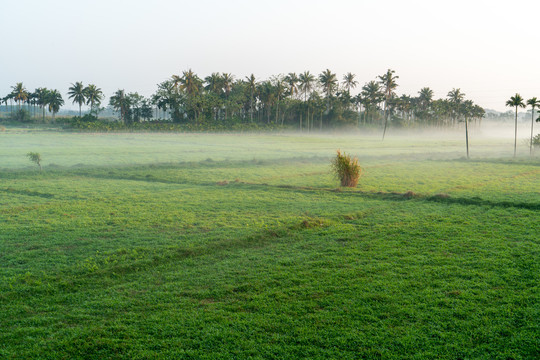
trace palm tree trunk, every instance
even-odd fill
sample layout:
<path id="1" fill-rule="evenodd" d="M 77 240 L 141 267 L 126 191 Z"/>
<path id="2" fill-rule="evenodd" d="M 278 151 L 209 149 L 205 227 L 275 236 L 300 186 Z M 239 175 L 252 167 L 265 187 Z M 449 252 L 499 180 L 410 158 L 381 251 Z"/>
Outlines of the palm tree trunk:
<path id="1" fill-rule="evenodd" d="M 468 120 L 469 119 L 465 118 L 466 137 L 466 145 L 467 159 L 469 159 L 469 146 L 468 129 Z"/>
<path id="2" fill-rule="evenodd" d="M 516 105 L 515 114 L 515 133 L 514 150 L 514 158 L 516 157 L 517 141 L 517 116 L 518 108 Z"/>
<path id="3" fill-rule="evenodd" d="M 530 147 L 530 156 L 532 156 L 532 150 L 533 140 L 533 136 L 534 118 L 534 112 L 535 108 L 533 105 L 532 109 L 532 113 L 531 130 Z"/>

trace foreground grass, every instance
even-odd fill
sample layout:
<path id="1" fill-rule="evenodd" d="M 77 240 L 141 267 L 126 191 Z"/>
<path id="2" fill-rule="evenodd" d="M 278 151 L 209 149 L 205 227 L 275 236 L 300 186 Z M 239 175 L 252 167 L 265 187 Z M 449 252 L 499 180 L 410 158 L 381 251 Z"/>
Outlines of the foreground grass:
<path id="1" fill-rule="evenodd" d="M 0 358 L 14 359 L 191 358 L 343 358 L 471 358 L 530 359 L 539 355 L 539 307 L 540 169 L 536 162 L 397 160 L 380 152 L 365 160 L 365 175 L 357 189 L 337 190 L 326 158 L 311 154 L 296 158 L 273 157 L 270 145 L 266 157 L 258 154 L 242 159 L 128 166 L 49 167 L 41 174 L 34 170 L 4 170 L 0 175 Z"/>

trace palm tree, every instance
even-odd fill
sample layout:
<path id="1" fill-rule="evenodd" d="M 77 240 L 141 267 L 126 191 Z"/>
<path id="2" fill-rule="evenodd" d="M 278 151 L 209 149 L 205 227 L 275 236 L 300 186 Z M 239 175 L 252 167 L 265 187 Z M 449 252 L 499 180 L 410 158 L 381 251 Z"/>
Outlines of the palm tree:
<path id="1" fill-rule="evenodd" d="M 428 87 L 425 87 L 419 90 L 418 95 L 419 93 L 418 99 L 421 110 L 425 111 L 431 104 L 434 94 L 433 90 Z"/>
<path id="2" fill-rule="evenodd" d="M 394 76 L 395 70 L 388 69 L 386 73 L 378 78 L 384 89 L 385 98 L 384 105 L 384 115 L 385 121 L 384 126 L 383 135 L 382 139 L 384 140 L 385 134 L 387 128 L 388 116 L 388 104 L 390 99 L 394 93 L 395 88 L 398 86 L 396 80 L 400 76 Z"/>
<path id="3" fill-rule="evenodd" d="M 524 108 L 525 106 L 523 99 L 517 92 L 514 97 L 513 95 L 506 103 L 506 106 L 513 107 L 515 107 L 515 131 L 514 152 L 514 158 L 516 157 L 517 139 L 517 119 L 518 107 L 520 107 Z"/>
<path id="4" fill-rule="evenodd" d="M 234 75 L 233 75 L 229 73 L 223 73 L 221 77 L 222 85 L 223 90 L 225 94 L 225 100 L 226 98 L 225 105 L 225 118 L 229 117 L 228 116 L 228 104 L 229 96 L 231 92 L 234 79 Z"/>
<path id="5" fill-rule="evenodd" d="M 49 104 L 47 104 L 47 100 L 49 96 L 49 90 L 45 88 L 37 88 L 35 91 L 37 105 L 42 109 L 42 120 L 44 123 L 45 119 L 45 106 Z"/>
<path id="6" fill-rule="evenodd" d="M 351 74 L 350 72 L 343 76 L 343 84 L 345 87 L 348 93 L 350 94 L 350 90 L 355 88 L 358 84 L 358 83 L 355 79 L 355 74 Z"/>
<path id="7" fill-rule="evenodd" d="M 362 88 L 362 97 L 364 100 L 365 109 L 364 116 L 365 122 L 367 121 L 368 115 L 371 107 L 380 103 L 384 95 L 380 88 L 380 84 L 374 81 L 367 82 Z M 373 121 L 373 115 L 372 118 Z"/>
<path id="8" fill-rule="evenodd" d="M 315 77 L 309 71 L 305 71 L 305 72 L 299 75 L 299 83 L 300 89 L 304 95 L 304 103 L 307 103 L 307 118 L 306 116 L 308 132 L 309 130 L 309 116 L 310 108 L 308 99 L 308 95 L 310 95 L 313 90 L 315 81 Z M 302 130 L 302 124 L 300 119 L 300 130 Z"/>
<path id="9" fill-rule="evenodd" d="M 462 101 L 463 101 L 465 94 L 461 92 L 460 88 L 456 89 L 455 88 L 448 92 L 447 96 L 449 101 L 452 105 L 453 109 L 452 114 L 452 122 L 454 125 L 457 121 L 460 113 L 460 106 Z"/>
<path id="10" fill-rule="evenodd" d="M 82 82 L 77 82 L 74 84 L 72 83 L 68 90 L 68 97 L 69 99 L 73 99 L 73 104 L 78 103 L 79 105 L 79 117 L 81 117 L 82 113 L 82 104 L 84 104 L 86 100 L 85 88 Z"/>
<path id="11" fill-rule="evenodd" d="M 532 155 L 533 136 L 534 118 L 535 109 L 536 107 L 540 107 L 540 99 L 539 101 L 536 97 L 530 98 L 532 99 L 527 100 L 527 105 L 530 105 L 532 108 L 532 114 L 531 129 L 530 148 L 530 155 Z"/>
<path id="12" fill-rule="evenodd" d="M 124 90 L 119 89 L 115 93 L 110 99 L 109 103 L 113 108 L 115 110 L 120 112 L 121 120 L 125 123 L 129 122 L 127 117 L 129 110 L 130 106 L 129 97 L 126 95 Z"/>
<path id="13" fill-rule="evenodd" d="M 21 108 L 21 104 L 28 99 L 29 94 L 27 90 L 24 86 L 22 82 L 18 83 L 15 83 L 17 84 L 11 88 L 13 89 L 12 93 L 14 100 L 18 103 L 19 107 L 19 111 Z"/>
<path id="14" fill-rule="evenodd" d="M 48 91 L 47 102 L 49 111 L 52 112 L 53 117 L 52 118 L 54 123 L 55 118 L 55 114 L 59 111 L 60 107 L 64 105 L 64 101 L 59 91 L 57 90 L 51 90 L 53 91 Z"/>
<path id="15" fill-rule="evenodd" d="M 331 72 L 329 69 L 324 70 L 319 76 L 319 82 L 321 85 L 325 94 L 326 104 L 326 109 L 325 113 L 328 115 L 330 110 L 330 101 L 333 94 L 335 92 L 338 85 L 338 82 L 336 74 Z M 320 127 L 322 130 L 322 117 L 321 119 Z"/>
<path id="16" fill-rule="evenodd" d="M 253 122 L 253 103 L 254 95 L 256 90 L 257 84 L 254 74 L 252 74 L 248 77 L 246 77 L 247 83 L 247 87 L 250 93 L 250 122 Z"/>
<path id="17" fill-rule="evenodd" d="M 103 98 L 103 93 L 101 89 L 96 87 L 97 86 L 93 84 L 89 84 L 84 90 L 85 95 L 86 99 L 86 104 L 91 106 L 90 107 L 90 112 L 92 113 L 95 109 L 95 107 L 100 105 Z M 98 111 L 96 109 L 96 117 Z"/>

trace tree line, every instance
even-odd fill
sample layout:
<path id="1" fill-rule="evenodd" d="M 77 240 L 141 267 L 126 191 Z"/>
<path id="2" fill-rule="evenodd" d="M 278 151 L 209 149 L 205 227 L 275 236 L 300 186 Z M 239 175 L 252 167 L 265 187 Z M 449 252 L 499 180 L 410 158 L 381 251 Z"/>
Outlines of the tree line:
<path id="1" fill-rule="evenodd" d="M 471 122 L 480 123 L 485 113 L 484 109 L 470 100 L 465 99 L 465 94 L 458 88 L 451 89 L 445 98 L 435 99 L 433 90 L 428 87 L 421 88 L 415 96 L 397 94 L 399 76 L 391 69 L 360 87 L 355 74 L 347 73 L 340 80 L 337 74 L 328 69 L 316 75 L 308 71 L 298 74 L 294 73 L 272 76 L 268 79 L 259 80 L 252 74 L 244 78 L 237 78 L 231 73 L 214 73 L 202 78 L 189 69 L 158 84 L 156 92 L 147 98 L 135 92 L 129 93 L 119 88 L 109 99 L 108 106 L 118 113 L 120 120 L 126 124 L 154 120 L 166 120 L 178 123 L 222 122 L 229 120 L 248 123 L 275 124 L 292 127 L 304 131 L 349 125 L 383 128 L 383 137 L 388 126 L 411 127 L 417 126 L 454 127 L 461 123 L 467 125 Z M 0 99 L 6 105 L 11 104 L 12 114 L 14 104 L 18 106 L 17 116 L 23 104 L 34 107 L 34 118 L 36 106 L 42 110 L 41 120 L 45 122 L 45 111 L 51 112 L 53 118 L 64 102 L 58 90 L 39 88 L 32 92 L 28 91 L 22 83 L 17 83 L 9 94 Z M 105 98 L 101 89 L 92 84 L 84 86 L 82 82 L 75 82 L 68 88 L 68 98 L 79 107 L 79 114 L 81 118 L 83 104 L 90 107 L 89 115 L 97 117 Z"/>

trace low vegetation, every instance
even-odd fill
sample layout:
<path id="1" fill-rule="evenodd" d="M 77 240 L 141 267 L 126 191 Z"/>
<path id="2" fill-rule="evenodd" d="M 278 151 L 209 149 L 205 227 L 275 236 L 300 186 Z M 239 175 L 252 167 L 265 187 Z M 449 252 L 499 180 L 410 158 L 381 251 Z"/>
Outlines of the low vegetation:
<path id="1" fill-rule="evenodd" d="M 42 170 L 41 161 L 41 156 L 39 153 L 35 152 L 30 152 L 26 154 L 29 160 L 34 163 L 39 167 L 40 171 Z"/>
<path id="2" fill-rule="evenodd" d="M 447 142 L 439 153 L 433 140 L 382 141 L 355 137 L 305 137 L 268 135 L 128 134 L 88 135 L 27 132 L 20 135 L 0 133 L 4 167 L 0 173 L 0 359 L 179 358 L 216 359 L 239 358 L 327 358 L 532 359 L 538 354 L 540 284 L 540 196 L 538 189 L 540 174 L 537 161 L 488 158 L 465 161 L 458 159 L 460 142 Z M 338 145 L 362 154 L 362 189 L 337 189 L 327 166 Z M 23 149 L 39 142 L 48 160 L 42 175 L 28 168 Z"/>
<path id="3" fill-rule="evenodd" d="M 361 175 L 361 168 L 358 162 L 358 157 L 351 158 L 351 156 L 345 153 L 341 153 L 341 151 L 337 149 L 337 156 L 333 159 L 332 164 L 332 170 L 336 176 L 340 181 L 341 186 L 346 187 L 356 187 L 358 183 L 359 179 Z"/>

